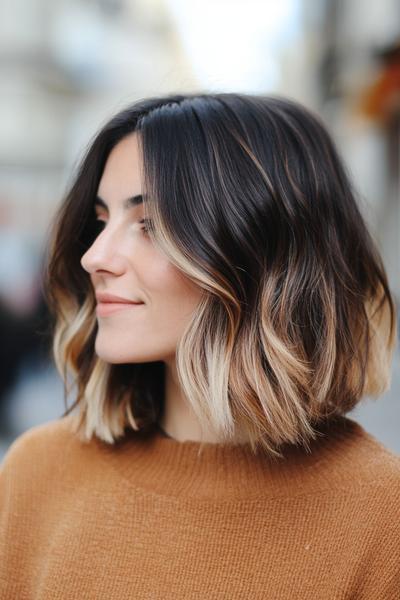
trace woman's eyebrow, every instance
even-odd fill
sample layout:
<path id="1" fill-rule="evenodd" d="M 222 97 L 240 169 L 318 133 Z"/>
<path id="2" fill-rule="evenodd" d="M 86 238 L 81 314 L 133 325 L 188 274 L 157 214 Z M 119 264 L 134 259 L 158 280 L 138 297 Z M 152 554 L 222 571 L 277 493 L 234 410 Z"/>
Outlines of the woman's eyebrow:
<path id="1" fill-rule="evenodd" d="M 124 210 L 127 210 L 131 208 L 139 205 L 143 203 L 143 195 L 139 194 L 141 195 L 136 195 L 128 198 L 123 202 L 123 206 Z M 99 206 L 107 210 L 108 210 L 108 207 L 105 201 L 99 196 L 97 196 L 94 203 L 95 207 Z"/>

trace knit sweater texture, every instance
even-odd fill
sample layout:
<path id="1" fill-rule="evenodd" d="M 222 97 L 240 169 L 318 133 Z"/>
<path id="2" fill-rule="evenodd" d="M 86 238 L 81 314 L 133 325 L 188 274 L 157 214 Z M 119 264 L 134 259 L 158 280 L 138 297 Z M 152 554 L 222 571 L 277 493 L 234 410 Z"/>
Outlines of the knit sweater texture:
<path id="1" fill-rule="evenodd" d="M 147 433 L 132 432 L 114 446 L 95 438 L 85 444 L 71 431 L 71 415 L 27 430 L 12 443 L 0 468 L 0 599 L 5 600 L 160 600 L 173 599 L 370 600 L 400 600 L 400 459 L 352 419 L 343 416 L 329 426 L 323 435 L 311 442 L 311 451 L 289 445 L 282 460 L 276 462 L 262 453 L 253 455 L 250 447 L 174 440 L 157 429 Z"/>

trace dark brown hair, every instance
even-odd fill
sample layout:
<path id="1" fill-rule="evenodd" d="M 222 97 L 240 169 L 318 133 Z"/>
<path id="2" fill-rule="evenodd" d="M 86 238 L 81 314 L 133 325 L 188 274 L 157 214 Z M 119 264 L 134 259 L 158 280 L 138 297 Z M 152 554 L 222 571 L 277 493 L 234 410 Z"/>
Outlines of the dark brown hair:
<path id="1" fill-rule="evenodd" d="M 174 265 L 206 291 L 203 301 L 178 345 L 176 359 L 182 389 L 202 423 L 228 441 L 240 430 L 255 448 L 258 442 L 272 455 L 280 456 L 279 447 L 286 443 L 305 443 L 315 435 L 318 424 L 350 411 L 364 395 L 379 394 L 389 386 L 391 355 L 395 341 L 395 311 L 383 265 L 357 204 L 351 182 L 332 140 L 320 118 L 296 102 L 283 97 L 224 93 L 175 95 L 138 101 L 111 119 L 93 140 L 58 214 L 49 253 L 48 296 L 56 318 L 53 354 L 66 382 L 76 384 L 75 401 L 67 411 L 80 407 L 78 430 L 89 440 L 93 434 L 110 443 L 124 435 L 125 428 L 147 429 L 157 422 L 162 409 L 164 389 L 164 363 L 107 365 L 93 352 L 97 328 L 94 296 L 88 274 L 81 268 L 80 260 L 97 235 L 93 207 L 103 169 L 112 148 L 127 135 L 138 132 L 143 161 L 145 192 L 154 201 L 152 238 Z"/>

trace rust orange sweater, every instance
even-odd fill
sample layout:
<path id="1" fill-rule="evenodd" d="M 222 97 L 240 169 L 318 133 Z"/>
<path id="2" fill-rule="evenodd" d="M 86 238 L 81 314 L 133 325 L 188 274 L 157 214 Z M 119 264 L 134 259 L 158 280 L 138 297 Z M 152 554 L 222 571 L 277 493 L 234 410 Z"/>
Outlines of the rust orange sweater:
<path id="1" fill-rule="evenodd" d="M 343 417 L 329 428 L 324 436 L 311 444 L 312 453 L 291 446 L 285 454 L 285 460 L 276 463 L 262 455 L 254 457 L 249 447 L 205 443 L 200 454 L 198 442 L 181 442 L 165 436 L 157 429 L 147 435 L 134 432 L 114 447 L 96 439 L 85 445 L 69 430 L 70 416 L 30 429 L 14 441 L 2 463 L 0 474 L 0 599 L 15 600 L 227 599 L 316 600 L 327 599 L 400 600 L 400 457 L 392 453 L 354 421 Z"/>

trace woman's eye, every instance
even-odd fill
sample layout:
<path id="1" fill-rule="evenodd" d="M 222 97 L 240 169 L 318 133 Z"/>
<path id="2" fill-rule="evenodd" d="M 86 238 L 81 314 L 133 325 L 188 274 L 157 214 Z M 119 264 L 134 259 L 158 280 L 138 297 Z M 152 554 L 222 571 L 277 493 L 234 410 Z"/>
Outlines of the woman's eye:
<path id="1" fill-rule="evenodd" d="M 99 217 L 96 217 L 94 221 L 95 231 L 96 231 L 96 235 L 99 235 L 101 231 L 103 231 L 107 224 L 107 221 Z M 145 235 L 148 235 L 150 229 L 152 229 L 152 224 L 150 220 L 146 219 L 141 219 L 143 220 L 138 221 L 138 223 L 143 225 L 145 225 L 139 229 L 144 232 Z"/>
<path id="2" fill-rule="evenodd" d="M 146 235 L 148 234 L 150 229 L 152 228 L 152 224 L 150 220 L 147 219 L 143 219 L 139 221 L 140 224 L 144 224 L 144 227 L 141 228 L 141 231 L 144 231 Z"/>
<path id="3" fill-rule="evenodd" d="M 99 232 L 103 230 L 106 224 L 107 223 L 103 220 L 99 218 L 97 218 L 96 217 L 95 222 L 96 231 Z"/>

